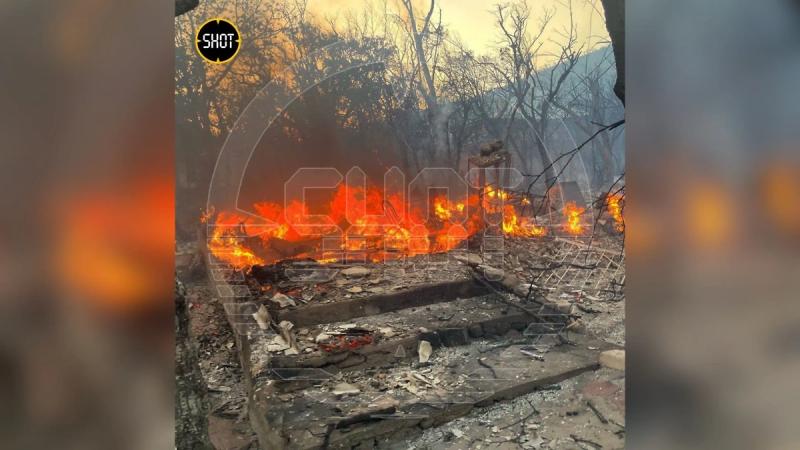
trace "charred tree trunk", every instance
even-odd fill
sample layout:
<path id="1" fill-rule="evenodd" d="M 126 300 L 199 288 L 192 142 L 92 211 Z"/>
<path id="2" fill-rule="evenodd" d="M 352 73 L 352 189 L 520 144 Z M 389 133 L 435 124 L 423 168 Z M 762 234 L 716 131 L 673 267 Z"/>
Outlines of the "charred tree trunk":
<path id="1" fill-rule="evenodd" d="M 625 9 L 624 0 L 601 0 L 605 11 L 606 25 L 611 38 L 617 73 L 617 79 L 614 88 L 614 92 L 625 106 Z"/>
<path id="2" fill-rule="evenodd" d="M 195 345 L 192 343 L 189 328 L 188 306 L 183 286 L 176 278 L 175 283 L 175 306 L 176 372 L 175 427 L 176 425 L 175 447 L 180 450 L 200 450 L 213 449 L 208 436 L 208 425 L 207 421 L 208 405 L 206 394 L 206 385 L 199 367 L 199 359 Z"/>

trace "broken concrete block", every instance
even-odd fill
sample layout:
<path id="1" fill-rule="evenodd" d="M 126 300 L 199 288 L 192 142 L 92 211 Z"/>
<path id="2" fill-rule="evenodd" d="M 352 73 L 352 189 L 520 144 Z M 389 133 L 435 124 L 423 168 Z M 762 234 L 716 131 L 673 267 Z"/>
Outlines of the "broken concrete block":
<path id="1" fill-rule="evenodd" d="M 267 343 L 266 347 L 268 351 L 273 352 L 283 351 L 290 348 L 289 344 L 281 335 L 277 335 L 272 338 L 270 342 Z"/>
<path id="2" fill-rule="evenodd" d="M 355 267 L 350 267 L 342 270 L 341 272 L 344 276 L 348 277 L 359 278 L 369 275 L 372 271 L 370 269 L 360 266 L 353 266 Z"/>
<path id="3" fill-rule="evenodd" d="M 394 330 L 390 327 L 382 327 L 377 330 L 381 333 L 382 336 L 387 337 L 392 337 L 396 334 Z"/>
<path id="4" fill-rule="evenodd" d="M 335 385 L 332 391 L 334 395 L 339 395 L 356 394 L 360 393 L 360 389 L 356 386 L 348 383 L 340 383 Z"/>
<path id="5" fill-rule="evenodd" d="M 600 364 L 606 367 L 618 370 L 625 371 L 625 350 L 619 350 L 615 349 L 605 351 L 600 354 L 599 359 Z"/>
<path id="6" fill-rule="evenodd" d="M 252 314 L 258 325 L 261 330 L 265 330 L 269 328 L 269 324 L 271 319 L 270 315 L 268 311 L 263 304 L 261 305 L 257 312 Z"/>
<path id="7" fill-rule="evenodd" d="M 277 304 L 280 308 L 284 308 L 290 306 L 296 306 L 295 301 L 290 297 L 284 294 L 280 293 L 276 293 L 271 299 L 271 301 Z"/>
<path id="8" fill-rule="evenodd" d="M 432 353 L 432 347 L 430 342 L 424 340 L 420 340 L 418 349 L 419 361 L 420 363 L 424 363 L 428 361 Z"/>

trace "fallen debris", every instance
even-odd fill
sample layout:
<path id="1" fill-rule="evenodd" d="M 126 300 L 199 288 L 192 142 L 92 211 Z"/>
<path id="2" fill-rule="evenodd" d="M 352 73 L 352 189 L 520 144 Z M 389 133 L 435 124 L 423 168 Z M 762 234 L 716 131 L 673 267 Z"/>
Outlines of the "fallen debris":
<path id="1" fill-rule="evenodd" d="M 354 350 L 366 345 L 371 344 L 374 340 L 373 331 L 353 326 L 340 333 L 332 333 L 325 339 L 320 339 L 320 336 L 317 336 L 317 343 L 322 350 L 329 353 L 336 353 L 345 351 Z"/>
<path id="2" fill-rule="evenodd" d="M 366 276 L 370 274 L 371 270 L 365 267 L 359 266 L 355 266 L 353 267 L 349 267 L 341 271 L 341 274 L 349 278 L 361 278 Z"/>
<path id="3" fill-rule="evenodd" d="M 356 386 L 348 383 L 340 383 L 335 385 L 332 391 L 333 394 L 337 395 L 344 395 L 357 394 L 362 391 Z"/>
<path id="4" fill-rule="evenodd" d="M 269 328 L 269 325 L 271 321 L 270 315 L 267 309 L 264 305 L 261 305 L 257 312 L 252 314 L 253 317 L 256 321 L 258 325 L 261 330 L 265 330 Z"/>
<path id="5" fill-rule="evenodd" d="M 281 332 L 281 336 L 287 344 L 289 348 L 285 350 L 284 354 L 289 355 L 295 355 L 300 353 L 297 344 L 294 334 L 291 330 L 292 330 L 294 326 L 291 322 L 287 321 L 281 321 L 278 326 Z"/>
<path id="6" fill-rule="evenodd" d="M 290 348 L 289 343 L 280 335 L 275 335 L 266 345 L 267 350 L 271 352 L 278 352 L 286 350 Z"/>
<path id="7" fill-rule="evenodd" d="M 281 308 L 292 306 L 296 306 L 294 299 L 284 294 L 280 293 L 276 293 L 270 300 L 275 303 Z"/>
<path id="8" fill-rule="evenodd" d="M 570 434 L 570 437 L 577 443 L 582 443 L 587 444 L 597 449 L 602 449 L 603 447 L 602 445 L 593 441 L 586 439 L 580 437 L 574 434 Z"/>
<path id="9" fill-rule="evenodd" d="M 382 336 L 387 337 L 392 337 L 396 335 L 395 331 L 390 327 L 382 327 L 378 329 L 378 330 Z"/>
<path id="10" fill-rule="evenodd" d="M 540 361 L 544 361 L 544 355 L 535 352 L 535 348 L 530 346 L 526 347 L 519 348 L 521 353 L 531 357 L 532 358 Z"/>
<path id="11" fill-rule="evenodd" d="M 432 347 L 430 342 L 424 340 L 420 340 L 418 349 L 419 361 L 421 363 L 427 363 L 432 353 Z"/>
<path id="12" fill-rule="evenodd" d="M 593 403 L 591 400 L 587 400 L 587 406 L 593 411 L 600 421 L 604 424 L 608 424 L 609 422 L 607 418 L 601 413 Z"/>

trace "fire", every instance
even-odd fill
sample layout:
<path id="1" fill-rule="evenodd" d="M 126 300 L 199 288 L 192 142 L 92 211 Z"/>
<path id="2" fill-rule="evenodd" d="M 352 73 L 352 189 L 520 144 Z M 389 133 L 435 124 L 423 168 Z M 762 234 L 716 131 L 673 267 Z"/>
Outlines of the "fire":
<path id="1" fill-rule="evenodd" d="M 218 213 L 209 232 L 208 245 L 209 251 L 218 258 L 237 268 L 247 268 L 253 265 L 271 263 L 288 255 L 270 250 L 276 246 L 287 247 L 282 242 L 304 244 L 325 250 L 294 253 L 289 257 L 309 256 L 321 261 L 334 262 L 345 252 L 365 253 L 374 261 L 405 255 L 409 256 L 451 250 L 478 230 L 478 222 L 466 216 L 468 205 L 477 205 L 477 195 L 461 201 L 450 201 L 444 196 L 436 197 L 432 203 L 432 220 L 427 220 L 422 212 L 409 207 L 401 194 L 385 193 L 377 187 L 356 187 L 342 184 L 333 194 L 320 213 L 311 216 L 308 205 L 295 201 L 290 202 L 285 208 L 275 203 L 261 202 L 254 205 L 255 213 L 267 221 L 268 225 L 237 213 L 223 212 Z M 332 249 L 322 244 L 322 240 L 339 236 L 338 248 Z M 206 213 L 201 220 L 208 220 Z"/>
<path id="2" fill-rule="evenodd" d="M 434 210 L 437 217 L 442 220 L 449 220 L 452 216 L 451 210 L 447 208 L 447 199 L 444 197 L 437 197 L 434 201 Z"/>
<path id="3" fill-rule="evenodd" d="M 450 221 L 455 216 L 462 216 L 466 209 L 466 203 L 462 201 L 460 202 L 451 202 L 445 195 L 435 197 L 433 203 L 434 209 L 434 213 L 441 221 Z"/>
<path id="4" fill-rule="evenodd" d="M 583 234 L 585 226 L 581 222 L 581 215 L 585 212 L 585 208 L 580 208 L 573 202 L 569 202 L 565 205 L 564 214 L 567 220 L 564 230 L 571 234 L 576 235 Z"/>
<path id="5" fill-rule="evenodd" d="M 500 200 L 504 200 L 502 201 L 508 200 L 509 196 L 508 192 L 501 189 L 495 188 L 491 186 L 486 186 L 485 190 L 485 194 L 489 199 L 496 200 L 494 199 Z"/>
<path id="6" fill-rule="evenodd" d="M 519 218 L 513 205 L 509 204 L 504 205 L 502 229 L 505 234 L 515 236 L 532 237 L 545 236 L 547 229 L 543 226 L 539 226 L 528 217 Z"/>
<path id="7" fill-rule="evenodd" d="M 606 198 L 606 206 L 614 221 L 614 229 L 618 232 L 624 232 L 625 225 L 622 213 L 622 203 L 624 199 L 622 194 L 616 193 L 618 194 L 609 194 Z"/>
<path id="8" fill-rule="evenodd" d="M 264 260 L 254 254 L 243 242 L 247 237 L 247 225 L 245 220 L 237 215 L 223 212 L 217 215 L 215 221 L 216 223 L 209 236 L 208 243 L 208 248 L 211 253 L 233 266 L 237 268 L 244 268 L 259 264 L 263 264 Z"/>
<path id="9" fill-rule="evenodd" d="M 288 257 L 311 257 L 320 262 L 337 262 L 346 254 L 358 254 L 375 261 L 392 258 L 450 251 L 486 226 L 483 213 L 502 215 L 501 231 L 508 236 L 535 237 L 547 235 L 547 228 L 529 217 L 522 217 L 511 202 L 514 193 L 489 186 L 484 189 L 483 203 L 477 193 L 462 199 L 452 199 L 443 195 L 432 198 L 430 205 L 430 217 L 410 205 L 401 193 L 387 193 L 375 186 L 363 187 L 342 184 L 332 193 L 331 197 L 311 214 L 309 206 L 299 201 L 291 201 L 284 207 L 275 203 L 260 202 L 253 205 L 254 216 L 222 211 L 217 213 L 210 209 L 200 220 L 209 222 L 208 249 L 215 257 L 237 268 L 245 269 L 255 265 L 269 264 Z"/>

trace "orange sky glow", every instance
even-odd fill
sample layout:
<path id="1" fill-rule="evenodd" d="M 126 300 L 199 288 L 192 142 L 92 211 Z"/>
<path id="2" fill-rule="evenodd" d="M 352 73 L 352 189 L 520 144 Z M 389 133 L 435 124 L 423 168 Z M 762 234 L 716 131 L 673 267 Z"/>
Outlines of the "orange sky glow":
<path id="1" fill-rule="evenodd" d="M 497 3 L 505 3 L 492 0 L 436 0 L 437 6 L 441 8 L 443 22 L 451 33 L 459 37 L 470 49 L 479 54 L 489 53 L 499 39 L 494 17 L 492 11 Z M 584 50 L 589 51 L 609 44 L 609 37 L 605 25 L 602 5 L 600 0 L 571 0 L 573 19 L 576 24 L 579 42 L 585 45 Z M 563 41 L 563 32 L 569 25 L 569 8 L 570 0 L 527 0 L 531 13 L 530 27 L 537 27 L 546 9 L 556 11 L 544 36 L 545 42 L 541 50 L 545 54 L 556 52 L 559 42 Z M 340 19 L 349 14 L 358 14 L 370 3 L 379 11 L 383 10 L 383 4 L 387 2 L 389 11 L 396 12 L 400 10 L 399 0 L 309 0 L 308 9 L 313 15 L 320 17 L 336 17 Z M 426 11 L 430 4 L 427 0 L 416 0 L 417 10 Z M 546 57 L 541 62 L 546 62 Z"/>

